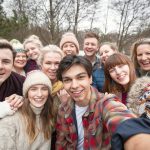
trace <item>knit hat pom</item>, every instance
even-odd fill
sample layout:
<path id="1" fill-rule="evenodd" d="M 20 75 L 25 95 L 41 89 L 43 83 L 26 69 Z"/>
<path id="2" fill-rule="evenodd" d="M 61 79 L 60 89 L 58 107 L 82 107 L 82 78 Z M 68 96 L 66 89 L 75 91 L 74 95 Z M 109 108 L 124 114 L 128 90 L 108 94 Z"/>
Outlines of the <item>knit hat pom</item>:
<path id="1" fill-rule="evenodd" d="M 74 33 L 70 32 L 66 32 L 68 33 L 63 34 L 60 42 L 60 47 L 62 50 L 63 45 L 68 42 L 72 43 L 76 46 L 78 54 L 79 52 L 79 44 L 76 37 Z"/>
<path id="2" fill-rule="evenodd" d="M 46 85 L 49 89 L 50 93 L 52 89 L 52 85 L 50 79 L 46 76 L 48 75 L 45 75 L 42 71 L 38 70 L 34 70 L 28 73 L 23 85 L 23 94 L 24 98 L 26 96 L 28 91 L 31 87 L 31 86 L 35 85 L 40 84 Z"/>
<path id="3" fill-rule="evenodd" d="M 14 39 L 13 38 L 10 42 L 12 45 L 14 51 L 17 52 L 25 52 L 23 45 L 24 44 L 20 44 L 22 43 L 18 40 Z"/>

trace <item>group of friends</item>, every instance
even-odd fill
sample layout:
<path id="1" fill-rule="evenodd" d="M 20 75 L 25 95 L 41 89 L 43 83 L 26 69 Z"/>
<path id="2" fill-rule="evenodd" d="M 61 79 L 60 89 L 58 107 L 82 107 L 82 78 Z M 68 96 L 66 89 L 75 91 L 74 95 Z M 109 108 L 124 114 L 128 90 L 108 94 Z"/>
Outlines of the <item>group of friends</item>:
<path id="1" fill-rule="evenodd" d="M 72 32 L 68 32 L 62 35 L 59 46 L 55 45 L 43 45 L 38 36 L 32 35 L 25 39 L 23 43 L 15 39 L 9 41 L 5 39 L 0 39 L 0 150 L 38 150 L 101 150 L 107 150 L 111 149 L 116 150 L 145 150 L 149 146 L 150 132 L 150 42 L 150 38 L 143 38 L 136 41 L 131 45 L 131 56 L 120 53 L 118 49 L 114 43 L 107 42 L 101 43 L 100 38 L 96 33 L 91 32 L 85 33 L 83 45 L 84 56 L 80 56 L 80 47 L 76 37 Z"/>

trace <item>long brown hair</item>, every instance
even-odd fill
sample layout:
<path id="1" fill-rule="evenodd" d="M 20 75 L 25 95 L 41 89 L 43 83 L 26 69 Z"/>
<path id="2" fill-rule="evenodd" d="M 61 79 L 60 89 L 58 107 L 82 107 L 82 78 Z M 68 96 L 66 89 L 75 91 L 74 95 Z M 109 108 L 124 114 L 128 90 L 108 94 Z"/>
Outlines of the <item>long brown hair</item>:
<path id="1" fill-rule="evenodd" d="M 104 65 L 105 78 L 104 91 L 110 93 L 123 92 L 127 92 L 132 84 L 135 80 L 136 78 L 136 74 L 135 70 L 134 65 L 131 61 L 127 56 L 123 54 L 118 52 L 119 53 L 116 53 L 110 56 L 106 61 Z M 129 67 L 130 72 L 129 76 L 130 80 L 126 87 L 125 89 L 124 87 L 113 80 L 110 75 L 109 70 L 114 67 L 118 65 L 122 65 L 120 64 L 128 65 Z"/>
<path id="2" fill-rule="evenodd" d="M 48 98 L 45 104 L 44 103 L 44 107 L 41 112 L 40 116 L 40 120 L 42 124 L 42 128 L 40 129 L 43 133 L 44 134 L 44 138 L 47 140 L 51 137 L 52 129 L 54 126 L 54 114 L 55 116 L 53 109 L 53 100 L 50 94 L 49 93 Z M 24 96 L 27 98 L 25 98 L 23 106 L 21 107 L 19 111 L 20 111 L 26 124 L 26 132 L 29 138 L 29 142 L 32 143 L 35 139 L 37 135 L 36 119 L 36 115 L 35 114 L 32 110 L 30 106 L 30 103 L 27 97 L 28 96 Z"/>

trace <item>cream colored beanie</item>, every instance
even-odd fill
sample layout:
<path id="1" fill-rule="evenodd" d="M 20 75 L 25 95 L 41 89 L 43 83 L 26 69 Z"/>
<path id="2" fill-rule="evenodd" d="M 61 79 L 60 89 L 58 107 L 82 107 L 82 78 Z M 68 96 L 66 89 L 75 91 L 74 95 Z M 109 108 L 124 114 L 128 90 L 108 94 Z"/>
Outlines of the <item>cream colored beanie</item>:
<path id="1" fill-rule="evenodd" d="M 37 84 L 42 84 L 46 85 L 49 89 L 50 93 L 52 89 L 52 85 L 50 79 L 46 76 L 48 75 L 45 75 L 42 71 L 38 70 L 34 70 L 28 73 L 23 85 L 23 96 L 27 96 L 26 95 L 30 87 Z"/>
<path id="2" fill-rule="evenodd" d="M 70 32 L 66 32 L 68 33 L 63 34 L 60 42 L 60 47 L 62 50 L 63 45 L 68 42 L 72 43 L 76 46 L 78 54 L 79 52 L 79 44 L 76 37 L 74 33 Z"/>

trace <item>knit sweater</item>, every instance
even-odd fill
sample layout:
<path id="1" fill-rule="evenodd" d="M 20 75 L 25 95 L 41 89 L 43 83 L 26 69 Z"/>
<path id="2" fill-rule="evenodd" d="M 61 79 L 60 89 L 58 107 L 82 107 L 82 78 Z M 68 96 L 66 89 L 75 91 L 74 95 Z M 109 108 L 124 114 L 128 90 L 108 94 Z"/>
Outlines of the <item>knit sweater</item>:
<path id="1" fill-rule="evenodd" d="M 47 140 L 44 139 L 44 137 L 43 133 L 39 132 L 36 137 L 34 142 L 31 144 L 29 143 L 28 138 L 26 131 L 26 125 L 22 115 L 19 111 L 12 116 L 9 116 L 4 118 L 0 120 L 0 150 L 37 150 L 50 150 L 51 144 L 51 139 Z M 40 115 L 42 108 L 36 108 L 32 106 L 31 107 L 32 109 L 36 115 L 36 124 L 40 129 L 41 125 L 40 120 Z"/>

